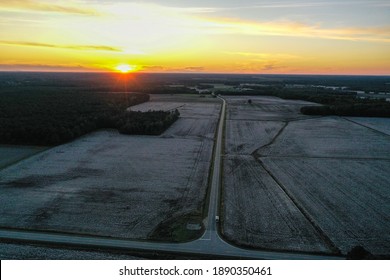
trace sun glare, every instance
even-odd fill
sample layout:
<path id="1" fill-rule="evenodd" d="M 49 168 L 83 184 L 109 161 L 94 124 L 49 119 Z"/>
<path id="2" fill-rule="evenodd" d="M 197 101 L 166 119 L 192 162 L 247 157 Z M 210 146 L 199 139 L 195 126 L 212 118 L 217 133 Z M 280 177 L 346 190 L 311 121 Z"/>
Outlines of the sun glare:
<path id="1" fill-rule="evenodd" d="M 121 64 L 119 65 L 115 68 L 115 69 L 120 72 L 123 73 L 127 73 L 132 72 L 136 70 L 136 66 L 132 65 L 125 64 Z"/>

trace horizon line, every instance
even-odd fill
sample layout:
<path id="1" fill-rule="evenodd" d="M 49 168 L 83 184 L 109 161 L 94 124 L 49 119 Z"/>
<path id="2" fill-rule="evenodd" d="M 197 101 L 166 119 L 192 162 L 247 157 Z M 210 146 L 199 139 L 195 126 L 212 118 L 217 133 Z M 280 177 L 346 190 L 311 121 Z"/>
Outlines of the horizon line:
<path id="1" fill-rule="evenodd" d="M 70 73 L 100 74 L 112 74 L 125 75 L 148 74 L 170 74 L 203 75 L 256 75 L 279 76 L 355 76 L 386 77 L 390 77 L 390 73 L 388 74 L 354 74 L 342 73 L 344 74 L 337 73 L 331 74 L 333 73 L 248 73 L 226 72 L 146 72 L 140 71 L 136 72 L 122 73 L 111 71 L 69 71 L 63 70 L 65 71 L 58 70 L 54 71 L 46 70 L 48 71 L 42 70 L 1 70 L 0 68 L 0 73 L 57 73 L 55 74 L 67 73 L 72 74 Z"/>

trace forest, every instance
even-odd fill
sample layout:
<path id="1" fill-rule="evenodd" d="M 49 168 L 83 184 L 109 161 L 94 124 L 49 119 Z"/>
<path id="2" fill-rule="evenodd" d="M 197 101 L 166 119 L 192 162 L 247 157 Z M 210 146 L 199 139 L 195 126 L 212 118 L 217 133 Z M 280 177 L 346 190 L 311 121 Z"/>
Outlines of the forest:
<path id="1" fill-rule="evenodd" d="M 98 92 L 91 90 L 86 91 L 76 87 L 72 89 L 59 87 L 19 86 L 18 87 L 3 89 L 0 95 L 0 143 L 7 144 L 39 145 L 46 146 L 61 144 L 98 129 L 109 128 L 114 128 L 125 134 L 159 134 L 175 121 L 178 117 L 178 112 L 125 112 L 128 107 L 148 101 L 150 95 L 143 93 L 116 93 Z"/>
<path id="2" fill-rule="evenodd" d="M 383 117 L 390 118 L 390 104 L 383 102 L 374 101 L 370 102 L 366 102 L 357 100 L 348 104 L 344 103 L 336 103 L 332 105 L 318 106 L 305 106 L 301 108 L 301 113 L 308 115 L 320 115 L 324 116 L 328 115 L 347 116 L 372 117 Z"/>

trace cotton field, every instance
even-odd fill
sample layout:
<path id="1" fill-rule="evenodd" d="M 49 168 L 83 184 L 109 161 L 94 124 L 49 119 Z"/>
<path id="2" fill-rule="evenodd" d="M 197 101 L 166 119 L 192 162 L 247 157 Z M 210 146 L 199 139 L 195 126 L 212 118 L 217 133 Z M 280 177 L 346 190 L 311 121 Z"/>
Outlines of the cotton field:
<path id="1" fill-rule="evenodd" d="M 6 227 L 89 234 L 137 239 L 147 239 L 161 223 L 189 214 L 202 212 L 208 183 L 208 176 L 214 142 L 213 137 L 218 118 L 219 102 L 203 105 L 192 102 L 184 104 L 186 108 L 182 117 L 161 136 L 132 136 L 122 135 L 115 131 L 98 131 L 66 144 L 52 148 L 0 171 L 1 212 L 0 217 L 0 226 Z M 164 109 L 176 107 L 177 103 L 168 102 L 160 107 Z M 159 108 L 159 104 L 149 102 L 142 106 L 146 108 Z"/>
<path id="2" fill-rule="evenodd" d="M 301 115 L 299 110 L 306 102 L 281 100 L 274 97 L 251 97 L 251 104 L 247 102 L 248 97 L 229 97 L 226 129 L 224 169 L 223 210 L 224 214 L 223 231 L 225 237 L 236 244 L 275 250 L 288 250 L 345 254 L 358 244 L 376 255 L 385 255 L 390 253 L 390 228 L 389 220 L 390 207 L 390 140 L 388 119 L 372 118 L 313 117 Z"/>

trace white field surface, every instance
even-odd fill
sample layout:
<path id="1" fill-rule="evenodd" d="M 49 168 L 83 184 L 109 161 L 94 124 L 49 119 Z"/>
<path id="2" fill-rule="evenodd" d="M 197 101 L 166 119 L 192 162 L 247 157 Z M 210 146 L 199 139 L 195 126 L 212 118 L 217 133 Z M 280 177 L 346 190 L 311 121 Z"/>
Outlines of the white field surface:
<path id="1" fill-rule="evenodd" d="M 6 166 L 33 155 L 47 149 L 44 147 L 24 146 L 6 145 L 0 145 L 0 169 Z"/>
<path id="2" fill-rule="evenodd" d="M 224 214 L 223 227 L 224 233 L 228 239 L 239 244 L 276 250 L 319 251 L 326 253 L 332 248 L 336 248 L 345 254 L 354 246 L 361 245 L 374 254 L 390 255 L 390 175 L 390 137 L 384 133 L 383 127 L 387 120 L 351 118 L 354 122 L 338 117 L 316 117 L 304 116 L 299 113 L 299 101 L 286 101 L 273 98 L 259 98 L 251 97 L 253 103 L 260 103 L 254 111 L 252 105 L 246 103 L 248 97 L 229 97 L 226 130 L 224 168 Z M 295 227 L 289 225 L 290 221 L 299 221 L 300 234 Z M 271 231 L 274 231 L 277 242 L 272 241 Z M 274 102 L 280 102 L 279 106 L 274 106 Z M 235 209 L 231 210 L 231 204 Z"/>
<path id="3" fill-rule="evenodd" d="M 252 156 L 230 156 L 224 159 L 224 223 L 223 221 L 224 236 L 229 240 L 236 242 L 241 245 L 255 246 L 261 248 L 277 250 L 285 250 L 311 252 L 332 253 L 327 245 L 321 238 L 311 224 L 291 201 L 289 198 L 273 179 L 256 161 Z"/>
<path id="4" fill-rule="evenodd" d="M 257 96 L 245 96 L 239 97 L 229 96 L 225 98 L 228 103 L 229 107 L 227 114 L 227 120 L 253 120 L 276 121 L 280 121 L 309 118 L 308 116 L 302 115 L 299 110 L 302 106 L 313 105 L 317 105 L 314 103 L 296 100 L 285 100 L 277 97 Z M 249 98 L 253 102 L 249 105 L 248 103 Z"/>
<path id="5" fill-rule="evenodd" d="M 180 118 L 169 128 L 162 134 L 162 137 L 179 137 L 206 138 L 211 140 L 214 139 L 216 127 L 219 119 L 220 103 L 205 103 L 201 104 L 195 103 L 187 103 L 182 106 L 179 110 L 180 114 Z"/>
<path id="6" fill-rule="evenodd" d="M 196 103 L 220 103 L 220 100 L 210 95 L 190 94 L 150 94 L 150 102 L 157 102 L 157 101 L 185 103 L 187 102 Z"/>
<path id="7" fill-rule="evenodd" d="M 345 157 L 349 158 L 353 157 L 358 158 L 385 158 L 390 160 L 390 137 L 381 133 L 338 117 L 326 117 L 318 119 L 312 119 L 290 122 L 277 139 L 274 144 L 266 147 L 260 150 L 259 154 L 263 156 L 294 156 L 325 157 L 335 157 L 340 158 Z"/>
<path id="8" fill-rule="evenodd" d="M 361 245 L 372 253 L 377 254 L 390 254 L 390 182 L 389 178 L 390 170 L 390 160 L 352 160 L 304 158 L 264 158 L 263 161 L 271 172 L 292 196 L 298 204 L 302 206 L 309 215 L 322 230 L 343 253 L 347 253 L 352 248 L 357 245 Z"/>
<path id="9" fill-rule="evenodd" d="M 213 140 L 209 138 L 210 131 L 215 130 L 216 120 L 205 126 L 200 122 L 200 128 L 193 127 L 197 137 L 182 131 L 182 122 L 187 120 L 181 118 L 170 127 L 170 137 L 138 136 L 122 135 L 113 131 L 99 131 L 69 143 L 46 151 L 0 171 L 0 226 L 5 227 L 35 229 L 140 239 L 146 239 L 162 223 L 189 213 L 199 212 L 202 208 L 207 188 L 208 173 L 212 154 Z M 217 103 L 212 109 L 216 110 L 221 106 Z M 196 114 L 191 116 L 196 120 Z"/>
<path id="10" fill-rule="evenodd" d="M 185 104 L 186 103 L 172 102 L 157 101 L 153 102 L 147 102 L 143 103 L 131 107 L 127 110 L 143 112 L 152 111 L 160 111 L 160 110 L 164 111 L 168 111 L 178 109 L 184 106 Z"/>
<path id="11" fill-rule="evenodd" d="M 258 148 L 267 144 L 274 138 L 281 128 L 285 125 L 283 122 L 269 121 L 260 121 L 234 120 L 226 120 L 226 145 L 225 149 L 227 154 L 244 154 L 248 155 L 254 153 Z"/>
<path id="12" fill-rule="evenodd" d="M 354 122 L 361 124 L 365 126 L 381 132 L 385 134 L 390 135 L 390 118 L 373 118 L 353 117 L 349 117 L 346 119 L 348 119 Z"/>
<path id="13" fill-rule="evenodd" d="M 212 104 L 219 104 L 220 102 L 217 98 L 205 97 L 203 98 L 198 95 L 189 94 L 183 95 L 177 94 L 173 95 L 161 94 L 150 94 L 150 101 L 133 106 L 129 107 L 128 110 L 135 111 L 145 112 L 150 111 L 161 111 L 159 110 L 167 111 L 176 109 L 180 109 L 180 113 L 183 113 L 189 110 L 195 110 L 202 115 L 206 109 L 207 103 Z M 220 112 L 218 110 L 217 114 Z M 198 109 L 193 108 L 197 107 Z"/>

